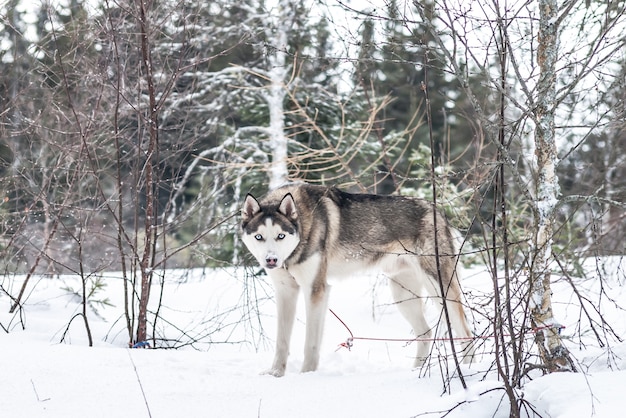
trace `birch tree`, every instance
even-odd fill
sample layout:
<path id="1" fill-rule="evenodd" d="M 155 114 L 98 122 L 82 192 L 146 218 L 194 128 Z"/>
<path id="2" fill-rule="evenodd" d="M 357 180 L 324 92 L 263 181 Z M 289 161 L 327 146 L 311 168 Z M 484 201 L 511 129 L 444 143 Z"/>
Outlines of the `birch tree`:
<path id="1" fill-rule="evenodd" d="M 292 0 L 279 0 L 278 9 L 274 15 L 273 25 L 268 25 L 265 30 L 267 39 L 273 41 L 268 52 L 268 70 L 267 74 L 269 86 L 263 96 L 269 108 L 269 146 L 272 152 L 269 174 L 269 188 L 274 189 L 287 182 L 289 175 L 287 163 L 288 153 L 288 140 L 285 127 L 285 99 L 290 82 L 287 77 L 290 73 L 288 63 L 288 40 L 296 20 L 296 2 Z"/>
<path id="2" fill-rule="evenodd" d="M 538 75 L 536 101 L 533 111 L 535 120 L 534 141 L 537 167 L 535 214 L 535 233 L 530 271 L 531 319 L 533 328 L 539 330 L 536 334 L 536 342 L 544 364 L 549 371 L 558 371 L 563 370 L 576 371 L 576 368 L 560 337 L 560 326 L 554 317 L 551 300 L 551 292 L 552 274 L 551 270 L 553 238 L 557 205 L 560 192 L 558 177 L 556 170 L 558 161 L 555 127 L 557 104 L 557 77 L 556 68 L 559 57 L 559 25 L 562 20 L 557 0 L 538 0 L 539 22 L 537 53 Z"/>

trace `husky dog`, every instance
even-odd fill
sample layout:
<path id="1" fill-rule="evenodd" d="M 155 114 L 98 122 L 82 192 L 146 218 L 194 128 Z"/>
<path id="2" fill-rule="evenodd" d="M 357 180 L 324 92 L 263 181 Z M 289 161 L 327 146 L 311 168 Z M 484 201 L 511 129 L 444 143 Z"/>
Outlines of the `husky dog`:
<path id="1" fill-rule="evenodd" d="M 314 371 L 318 368 L 320 346 L 329 293 L 327 276 L 338 277 L 351 276 L 360 271 L 375 269 L 382 271 L 388 277 L 393 296 L 399 310 L 411 325 L 418 341 L 414 367 L 420 367 L 429 356 L 430 342 L 426 341 L 433 333 L 423 314 L 423 297 L 434 296 L 446 301 L 453 330 L 460 337 L 467 338 L 463 351 L 467 363 L 473 354 L 471 344 L 471 331 L 464 314 L 456 268 L 457 260 L 452 229 L 445 220 L 427 201 L 406 197 L 347 193 L 336 188 L 310 185 L 302 183 L 285 186 L 272 191 L 259 200 L 248 194 L 243 205 L 241 228 L 243 242 L 272 279 L 276 292 L 278 329 L 273 367 L 266 373 L 282 377 L 285 372 L 299 291 L 304 291 L 306 308 L 306 331 L 304 357 L 302 372 Z M 439 267 L 435 257 L 435 223 L 437 228 Z M 441 296 L 440 276 L 445 295 Z"/>

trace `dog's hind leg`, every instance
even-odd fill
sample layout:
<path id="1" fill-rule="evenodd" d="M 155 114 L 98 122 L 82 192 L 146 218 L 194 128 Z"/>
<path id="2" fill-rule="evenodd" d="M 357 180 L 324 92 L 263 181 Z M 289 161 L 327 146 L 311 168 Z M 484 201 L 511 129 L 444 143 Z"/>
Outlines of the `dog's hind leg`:
<path id="1" fill-rule="evenodd" d="M 458 278 L 458 274 L 453 263 L 446 259 L 443 259 L 441 265 L 441 275 L 443 282 L 443 289 L 445 294 L 445 298 L 441 298 L 441 286 L 437 278 L 436 270 L 433 269 L 432 275 L 429 275 L 429 283 L 428 288 L 433 295 L 437 295 L 437 305 L 440 309 L 439 316 L 440 320 L 439 325 L 446 332 L 448 331 L 443 310 L 442 300 L 445 299 L 446 306 L 450 321 L 450 325 L 454 333 L 453 337 L 462 349 L 455 351 L 461 355 L 464 363 L 469 363 L 474 356 L 474 347 L 473 334 L 466 318 L 462 302 L 462 294 Z"/>
<path id="2" fill-rule="evenodd" d="M 268 272 L 273 281 L 276 295 L 277 313 L 277 333 L 275 354 L 272 367 L 264 373 L 279 377 L 284 376 L 289 352 L 290 342 L 295 318 L 297 301 L 299 292 L 299 287 L 292 276 L 285 269 L 275 269 Z"/>
<path id="3" fill-rule="evenodd" d="M 395 274 L 389 278 L 390 285 L 393 298 L 399 310 L 412 327 L 417 340 L 417 351 L 414 363 L 414 368 L 421 367 L 429 356 L 431 344 L 432 331 L 424 315 L 424 301 L 420 294 L 421 290 L 419 284 L 415 277 L 415 272 L 405 270 L 400 273 Z"/>

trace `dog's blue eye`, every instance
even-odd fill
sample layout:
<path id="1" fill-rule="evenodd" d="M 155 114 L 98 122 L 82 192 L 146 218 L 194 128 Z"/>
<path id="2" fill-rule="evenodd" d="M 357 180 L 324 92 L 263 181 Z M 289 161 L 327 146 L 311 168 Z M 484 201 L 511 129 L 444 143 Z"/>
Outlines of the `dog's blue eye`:
<path id="1" fill-rule="evenodd" d="M 254 237 L 255 239 L 260 241 L 261 239 L 262 241 L 263 237 L 261 234 L 256 234 Z"/>
<path id="2" fill-rule="evenodd" d="M 281 233 L 280 234 L 279 233 L 277 237 L 280 241 L 281 240 L 285 238 L 285 234 Z"/>

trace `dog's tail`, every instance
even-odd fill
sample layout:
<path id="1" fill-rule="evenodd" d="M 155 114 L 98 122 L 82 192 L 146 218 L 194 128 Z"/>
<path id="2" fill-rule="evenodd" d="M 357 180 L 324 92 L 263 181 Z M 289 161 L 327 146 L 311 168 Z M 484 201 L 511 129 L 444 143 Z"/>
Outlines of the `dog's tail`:
<path id="1" fill-rule="evenodd" d="M 452 238 L 452 245 L 453 251 L 457 258 L 459 257 L 462 249 L 465 244 L 465 237 L 460 231 L 455 228 L 451 226 L 449 227 Z"/>

